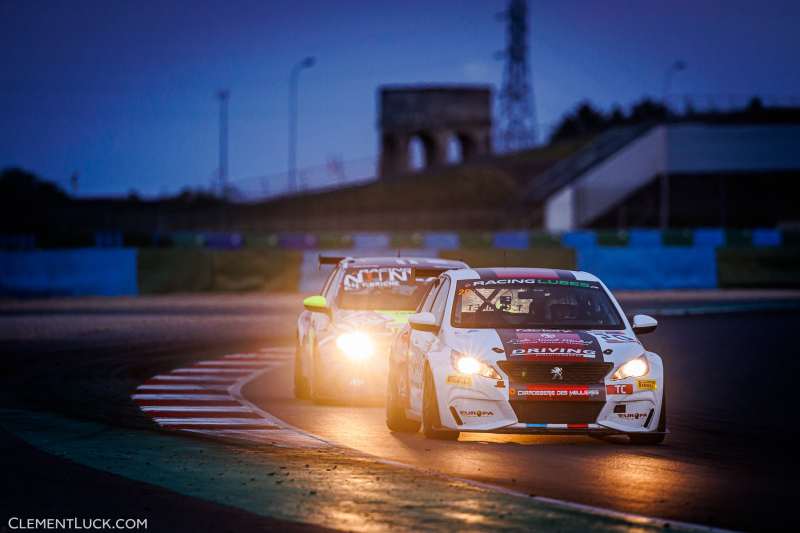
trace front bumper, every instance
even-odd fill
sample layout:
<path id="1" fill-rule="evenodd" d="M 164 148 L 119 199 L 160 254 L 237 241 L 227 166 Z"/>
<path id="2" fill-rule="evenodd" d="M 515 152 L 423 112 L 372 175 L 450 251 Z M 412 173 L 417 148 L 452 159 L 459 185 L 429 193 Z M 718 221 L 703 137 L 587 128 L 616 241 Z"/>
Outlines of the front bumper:
<path id="1" fill-rule="evenodd" d="M 470 432 L 548 434 L 594 434 L 599 435 L 645 433 L 652 434 L 657 431 L 661 407 L 663 386 L 660 375 L 589 386 L 564 387 L 554 395 L 543 394 L 548 388 L 559 389 L 558 387 L 533 386 L 535 395 L 524 395 L 504 381 L 499 385 L 495 380 L 472 375 L 469 379 L 454 378 L 452 369 L 445 368 L 439 382 L 441 386 L 437 387 L 442 423 L 447 429 Z"/>
<path id="2" fill-rule="evenodd" d="M 378 346 L 371 357 L 362 361 L 354 361 L 350 359 L 337 348 L 334 343 L 330 343 L 320 349 L 320 354 L 315 364 L 318 365 L 315 384 L 315 395 L 321 399 L 337 401 L 346 401 L 350 403 L 382 403 L 385 399 L 388 370 L 388 348 L 382 345 Z"/>

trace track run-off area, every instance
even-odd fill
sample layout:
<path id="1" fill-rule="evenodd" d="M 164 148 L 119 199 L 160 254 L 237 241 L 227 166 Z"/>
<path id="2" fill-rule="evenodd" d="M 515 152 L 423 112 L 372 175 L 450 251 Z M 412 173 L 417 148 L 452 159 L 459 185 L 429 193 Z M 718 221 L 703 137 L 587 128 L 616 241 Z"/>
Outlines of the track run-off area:
<path id="1" fill-rule="evenodd" d="M 421 435 L 394 435 L 385 428 L 383 408 L 314 404 L 292 398 L 292 335 L 301 295 L 214 295 L 0 302 L 0 342 L 3 387 L 0 420 L 5 471 L 3 521 L 12 516 L 104 514 L 150 518 L 150 531 L 219 531 L 261 527 L 302 530 L 325 528 L 361 530 L 402 529 L 595 529 L 680 528 L 687 524 L 742 530 L 786 530 L 799 523 L 791 505 L 798 479 L 792 399 L 799 364 L 793 334 L 800 326 L 796 294 L 632 295 L 621 300 L 629 313 L 638 308 L 659 314 L 659 330 L 641 340 L 664 358 L 669 399 L 669 437 L 661 446 L 631 446 L 622 438 L 463 435 L 458 442 L 430 442 Z"/>

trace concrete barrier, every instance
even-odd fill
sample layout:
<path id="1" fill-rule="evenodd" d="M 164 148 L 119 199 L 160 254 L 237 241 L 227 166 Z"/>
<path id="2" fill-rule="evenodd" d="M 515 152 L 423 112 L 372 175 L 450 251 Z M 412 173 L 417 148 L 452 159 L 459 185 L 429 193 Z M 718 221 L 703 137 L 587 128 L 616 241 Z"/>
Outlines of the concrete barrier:
<path id="1" fill-rule="evenodd" d="M 137 249 L 109 249 L 87 248 L 64 250 L 47 250 L 16 252 L 0 252 L 0 294 L 16 296 L 83 296 L 94 295 L 111 296 L 134 295 L 138 293 L 137 282 Z"/>
<path id="2" fill-rule="evenodd" d="M 624 248 L 588 247 L 577 250 L 578 268 L 596 275 L 612 289 L 635 289 L 717 288 L 717 275 L 715 249 L 710 247 L 673 248 L 661 247 Z"/>

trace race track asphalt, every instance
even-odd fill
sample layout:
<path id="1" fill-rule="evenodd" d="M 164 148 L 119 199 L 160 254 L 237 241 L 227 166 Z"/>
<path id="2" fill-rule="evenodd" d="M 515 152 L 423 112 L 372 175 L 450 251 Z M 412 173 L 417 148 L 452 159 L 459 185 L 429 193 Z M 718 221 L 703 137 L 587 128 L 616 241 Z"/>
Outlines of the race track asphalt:
<path id="1" fill-rule="evenodd" d="M 797 334 L 800 330 L 800 311 L 784 311 L 662 317 L 658 332 L 642 338 L 647 347 L 665 358 L 670 434 L 662 446 L 630 447 L 623 438 L 600 441 L 582 437 L 553 437 L 466 435 L 457 442 L 431 442 L 418 435 L 395 435 L 385 429 L 381 407 L 318 406 L 291 398 L 291 364 L 265 375 L 245 388 L 245 395 L 265 410 L 298 427 L 332 441 L 381 457 L 546 497 L 670 519 L 743 530 L 784 530 L 796 528 L 799 522 L 793 505 L 800 476 L 796 460 L 795 385 L 800 367 Z M 133 428 L 149 428 L 152 424 L 129 400 L 130 391 L 151 375 L 184 363 L 233 351 L 289 345 L 299 297 L 245 296 L 232 297 L 202 296 L 144 299 L 93 299 L 0 303 L 0 407 L 48 410 L 68 416 Z M 68 502 L 89 496 L 98 508 L 120 506 L 119 500 L 97 489 L 98 483 L 112 483 L 87 473 L 69 475 L 71 466 L 24 446 L 10 434 L 1 435 L 5 457 L 14 454 L 16 460 L 2 462 L 5 474 L 3 512 L 29 508 L 40 487 L 51 487 L 48 494 L 69 490 Z M 175 515 L 175 505 L 186 506 L 186 513 L 196 518 L 198 531 L 215 530 L 206 519 L 221 511 L 208 503 L 143 489 L 119 478 L 112 481 L 142 492 L 137 505 L 146 505 L 152 517 Z M 233 514 L 229 520 L 256 521 L 264 518 Z M 36 476 L 44 468 L 53 475 Z"/>

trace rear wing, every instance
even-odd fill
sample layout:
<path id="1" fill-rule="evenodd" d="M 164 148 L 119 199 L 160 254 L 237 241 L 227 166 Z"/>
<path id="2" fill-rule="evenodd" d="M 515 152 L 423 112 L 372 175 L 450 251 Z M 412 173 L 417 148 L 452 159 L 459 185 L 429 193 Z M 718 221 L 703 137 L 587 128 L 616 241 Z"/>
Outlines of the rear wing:
<path id="1" fill-rule="evenodd" d="M 432 278 L 437 277 L 444 272 L 451 270 L 446 268 L 426 268 L 414 267 L 414 276 L 417 278 Z"/>
<path id="2" fill-rule="evenodd" d="M 324 256 L 320 254 L 318 257 L 319 265 L 336 265 L 342 261 L 348 258 L 348 256 Z"/>

